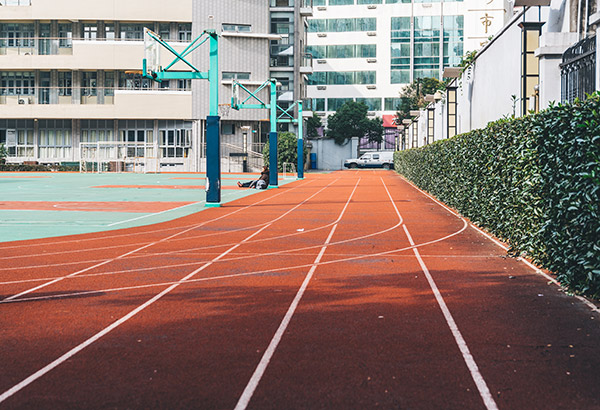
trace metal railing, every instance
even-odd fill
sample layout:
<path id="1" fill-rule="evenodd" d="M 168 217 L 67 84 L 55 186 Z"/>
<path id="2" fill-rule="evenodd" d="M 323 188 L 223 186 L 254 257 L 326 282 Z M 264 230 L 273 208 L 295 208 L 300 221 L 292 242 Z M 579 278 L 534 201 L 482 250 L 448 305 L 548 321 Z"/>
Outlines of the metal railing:
<path id="1" fill-rule="evenodd" d="M 560 64 L 561 72 L 561 100 L 563 103 L 572 102 L 576 99 L 584 100 L 587 94 L 594 92 L 596 88 L 596 36 L 584 39 L 567 49 L 563 55 L 562 60 L 564 61 Z"/>
<path id="2" fill-rule="evenodd" d="M 114 99 L 115 91 L 123 91 L 150 92 L 156 93 L 157 92 L 190 91 L 189 89 L 181 88 L 143 88 L 113 87 L 26 87 L 0 87 L 0 105 L 4 104 L 11 105 L 50 104 L 114 104 Z M 72 97 L 77 94 L 80 97 Z"/>

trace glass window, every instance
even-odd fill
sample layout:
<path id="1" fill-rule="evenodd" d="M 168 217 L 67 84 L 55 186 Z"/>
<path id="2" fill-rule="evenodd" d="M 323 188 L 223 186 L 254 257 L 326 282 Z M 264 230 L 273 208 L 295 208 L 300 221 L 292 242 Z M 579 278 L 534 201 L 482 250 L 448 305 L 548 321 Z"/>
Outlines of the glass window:
<path id="1" fill-rule="evenodd" d="M 382 104 L 381 103 L 381 98 L 356 98 L 356 102 L 361 102 L 367 105 L 369 111 L 381 111 Z"/>
<path id="2" fill-rule="evenodd" d="M 322 59 L 320 58 L 325 58 L 326 54 L 326 48 L 325 46 L 321 46 L 309 45 L 310 46 L 306 46 L 305 51 L 306 49 L 306 53 L 310 54 L 315 58 Z"/>
<path id="3" fill-rule="evenodd" d="M 329 4 L 330 6 L 337 5 L 352 5 L 354 4 L 354 0 L 329 0 Z"/>
<path id="4" fill-rule="evenodd" d="M 71 48 L 72 46 L 72 23 L 68 23 L 66 24 L 60 24 L 58 25 L 59 33 L 59 47 L 66 48 Z"/>
<path id="5" fill-rule="evenodd" d="M 249 80 L 250 78 L 250 73 L 248 72 L 223 72 L 222 75 L 222 79 L 225 80 L 234 80 L 232 79 L 241 80 Z"/>
<path id="6" fill-rule="evenodd" d="M 60 96 L 72 96 L 72 72 L 64 72 L 60 71 L 62 72 L 58 72 L 58 87 L 59 85 L 58 94 Z"/>
<path id="7" fill-rule="evenodd" d="M 192 38 L 192 24 L 190 23 L 180 23 L 178 27 L 178 41 L 181 42 L 191 42 Z"/>
<path id="8" fill-rule="evenodd" d="M 382 0 L 357 0 L 357 4 L 382 4 Z"/>
<path id="9" fill-rule="evenodd" d="M 159 121 L 159 146 L 162 158 L 183 158 L 188 157 L 191 147 L 191 139 L 192 123 L 188 121 L 176 121 L 170 120 L 168 121 Z"/>
<path id="10" fill-rule="evenodd" d="M 401 98 L 385 98 L 384 101 L 384 110 L 387 111 L 397 111 L 401 101 Z"/>
<path id="11" fill-rule="evenodd" d="M 83 23 L 82 26 L 82 38 L 85 40 L 96 40 L 97 38 L 97 24 L 95 23 Z"/>
<path id="12" fill-rule="evenodd" d="M 159 26 L 159 33 L 158 33 L 161 38 L 166 41 L 170 40 L 170 24 L 168 23 L 160 23 Z"/>
<path id="13" fill-rule="evenodd" d="M 327 30 L 327 19 L 309 19 L 308 33 L 309 32 L 326 32 Z"/>
<path id="14" fill-rule="evenodd" d="M 357 24 L 356 25 L 356 31 L 376 31 L 376 18 L 359 18 L 357 19 L 356 20 Z"/>
<path id="15" fill-rule="evenodd" d="M 128 40 L 143 40 L 144 24 L 132 23 L 121 23 L 120 29 L 121 31 L 121 39 Z"/>
<path id="16" fill-rule="evenodd" d="M 115 28 L 114 24 L 105 24 L 105 39 L 110 40 L 114 40 L 115 38 Z"/>
<path id="17" fill-rule="evenodd" d="M 105 75 L 104 88 L 104 95 L 107 96 L 113 96 L 114 94 L 115 80 L 115 72 L 113 71 L 107 71 L 103 74 Z"/>
<path id="18" fill-rule="evenodd" d="M 2 71 L 0 74 L 0 95 L 34 95 L 35 91 L 35 76 L 34 72 L 28 71 Z"/>
<path id="19" fill-rule="evenodd" d="M 237 24 L 224 24 L 226 23 L 222 24 L 222 31 L 229 32 L 251 32 L 251 25 Z"/>
<path id="20" fill-rule="evenodd" d="M 34 44 L 34 24 L 10 23 L 2 23 L 0 26 L 0 47 L 32 47 Z"/>
<path id="21" fill-rule="evenodd" d="M 97 72 L 82 72 L 81 95 L 84 96 L 97 96 Z"/>
<path id="22" fill-rule="evenodd" d="M 72 124 L 71 120 L 39 120 L 39 157 L 45 159 L 53 160 L 69 158 L 71 156 L 72 146 Z"/>
<path id="23" fill-rule="evenodd" d="M 374 44 L 363 44 L 361 45 L 356 45 L 356 57 L 363 58 L 376 58 L 376 45 Z"/>
<path id="24" fill-rule="evenodd" d="M 374 71 L 359 71 L 357 72 L 356 73 L 356 80 L 355 84 L 376 84 L 376 72 Z"/>
<path id="25" fill-rule="evenodd" d="M 343 105 L 347 102 L 352 101 L 354 100 L 351 98 L 328 98 L 327 101 L 327 111 L 337 111 Z"/>

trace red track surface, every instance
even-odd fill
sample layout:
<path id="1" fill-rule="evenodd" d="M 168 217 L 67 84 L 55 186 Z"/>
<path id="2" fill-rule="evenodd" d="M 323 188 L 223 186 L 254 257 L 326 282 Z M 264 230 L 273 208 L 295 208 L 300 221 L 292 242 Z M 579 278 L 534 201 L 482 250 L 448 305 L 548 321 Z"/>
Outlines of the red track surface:
<path id="1" fill-rule="evenodd" d="M 318 175 L 164 224 L 87 235 L 0 244 L 0 353 L 0 408 L 168 408 L 229 409 L 242 408 L 273 409 L 481 409 L 600 409 L 599 315 L 577 299 L 566 295 L 519 260 L 506 257 L 505 251 L 455 215 L 391 172 L 347 172 Z"/>

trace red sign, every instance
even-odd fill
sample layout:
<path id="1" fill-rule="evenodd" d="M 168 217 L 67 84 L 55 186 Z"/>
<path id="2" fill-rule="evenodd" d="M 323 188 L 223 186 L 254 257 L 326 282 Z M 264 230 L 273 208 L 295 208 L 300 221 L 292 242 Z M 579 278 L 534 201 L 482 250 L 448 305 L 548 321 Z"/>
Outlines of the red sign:
<path id="1" fill-rule="evenodd" d="M 397 128 L 397 127 L 400 123 L 397 118 L 396 115 L 390 114 L 386 115 L 382 115 L 383 122 L 383 127 L 388 128 Z"/>

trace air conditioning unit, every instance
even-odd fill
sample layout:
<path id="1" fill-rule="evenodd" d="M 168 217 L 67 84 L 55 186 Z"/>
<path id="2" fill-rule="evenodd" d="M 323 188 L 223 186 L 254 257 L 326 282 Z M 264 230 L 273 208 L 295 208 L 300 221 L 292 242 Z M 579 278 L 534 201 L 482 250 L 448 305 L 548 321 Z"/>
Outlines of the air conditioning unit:
<path id="1" fill-rule="evenodd" d="M 325 33 L 318 33 L 317 36 L 320 37 L 327 37 L 327 34 Z"/>
<path id="2" fill-rule="evenodd" d="M 369 58 L 368 60 L 367 58 L 367 63 L 376 63 L 377 61 L 377 59 L 373 58 Z"/>
<path id="3" fill-rule="evenodd" d="M 317 90 L 326 90 L 327 88 L 326 86 L 318 85 L 317 88 Z"/>
<path id="4" fill-rule="evenodd" d="M 376 85 L 367 85 L 366 88 L 369 89 L 376 89 Z"/>
<path id="5" fill-rule="evenodd" d="M 375 32 L 367 32 L 367 36 L 375 36 L 378 34 Z"/>
<path id="6" fill-rule="evenodd" d="M 27 105 L 29 104 L 29 99 L 27 98 L 19 98 L 18 103 L 18 104 Z"/>
<path id="7" fill-rule="evenodd" d="M 318 59 L 317 62 L 319 64 L 325 64 L 326 62 L 326 60 L 322 59 Z"/>
<path id="8" fill-rule="evenodd" d="M 375 5 L 368 5 L 367 8 L 370 9 L 375 9 L 378 7 Z"/>

